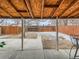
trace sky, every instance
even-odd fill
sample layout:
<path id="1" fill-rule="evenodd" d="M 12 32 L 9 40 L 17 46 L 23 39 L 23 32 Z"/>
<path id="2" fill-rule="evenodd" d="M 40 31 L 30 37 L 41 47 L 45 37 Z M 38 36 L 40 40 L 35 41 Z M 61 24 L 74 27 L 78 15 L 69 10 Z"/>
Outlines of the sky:
<path id="1" fill-rule="evenodd" d="M 10 25 L 18 23 L 16 21 L 18 20 L 14 21 L 16 20 L 6 19 L 8 20 L 4 19 L 5 20 L 1 23 L 0 24 L 1 25 Z M 51 24 L 50 20 L 45 20 L 47 21 L 41 21 L 37 23 L 41 26 L 45 25 L 43 26 L 49 26 L 47 25 Z M 35 25 L 36 25 L 38 24 L 34 21 L 30 21 L 30 24 Z M 21 23 L 21 21 L 19 20 L 20 25 Z M 0 21 L 1 21 L 1 20 L 0 19 Z"/>
<path id="2" fill-rule="evenodd" d="M 35 20 L 31 20 L 30 18 L 30 22 L 29 19 L 26 23 L 27 26 L 28 21 L 29 23 L 29 24 L 33 26 L 38 24 L 40 26 L 51 26 L 51 25 L 55 26 L 56 25 L 56 21 L 54 19 L 51 23 L 51 20 L 41 20 L 39 21 Z M 4 19 L 4 21 L 1 23 L 0 24 L 1 26 L 10 25 L 16 25 L 17 23 L 18 20 L 19 22 L 19 24 L 17 24 L 21 26 L 21 20 L 19 19 Z M 77 19 L 75 20 L 68 20 L 68 24 L 70 25 L 74 24 L 78 24 L 79 26 L 79 20 Z M 0 20 L 1 22 L 1 18 Z M 38 23 L 37 24 L 37 22 L 38 22 Z M 3 19 L 2 19 L 2 20 L 3 20 Z"/>

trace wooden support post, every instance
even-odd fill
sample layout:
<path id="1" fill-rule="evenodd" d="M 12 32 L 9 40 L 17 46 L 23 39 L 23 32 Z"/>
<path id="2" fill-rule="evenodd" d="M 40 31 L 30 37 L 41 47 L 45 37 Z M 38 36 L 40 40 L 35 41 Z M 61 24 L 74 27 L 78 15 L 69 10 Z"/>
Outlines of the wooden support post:
<path id="1" fill-rule="evenodd" d="M 25 37 L 26 28 L 26 24 L 25 26 L 26 22 L 25 20 L 23 21 L 24 27 L 24 31 L 23 29 L 24 35 L 23 37 L 25 38 L 26 36 Z"/>
<path id="2" fill-rule="evenodd" d="M 23 52 L 23 46 L 24 34 L 24 21 L 25 20 L 21 19 L 22 25 L 22 32 L 21 43 L 21 49 Z"/>
<path id="3" fill-rule="evenodd" d="M 56 17 L 56 37 L 57 43 L 57 47 L 56 48 L 58 52 L 59 49 L 59 45 L 58 34 L 58 17 Z"/>

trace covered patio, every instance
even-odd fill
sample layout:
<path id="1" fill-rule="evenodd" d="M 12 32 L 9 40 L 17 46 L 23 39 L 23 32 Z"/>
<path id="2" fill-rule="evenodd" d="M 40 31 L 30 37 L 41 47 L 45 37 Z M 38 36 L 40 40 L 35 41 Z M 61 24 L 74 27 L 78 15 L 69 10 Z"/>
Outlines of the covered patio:
<path id="1" fill-rule="evenodd" d="M 77 58 L 77 54 L 79 54 L 78 50 L 79 46 L 78 42 L 79 38 L 79 0 L 0 0 L 0 59 L 32 59 L 74 59 L 72 58 L 76 59 Z M 72 49 L 70 48 L 74 45 L 73 49 Z M 71 53 L 70 50 L 71 49 Z"/>

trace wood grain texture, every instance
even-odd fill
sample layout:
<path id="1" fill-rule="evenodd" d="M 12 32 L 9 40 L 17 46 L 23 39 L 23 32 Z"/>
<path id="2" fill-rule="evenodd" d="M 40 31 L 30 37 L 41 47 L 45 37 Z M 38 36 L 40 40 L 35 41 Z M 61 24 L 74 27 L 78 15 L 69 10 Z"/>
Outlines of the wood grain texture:
<path id="1" fill-rule="evenodd" d="M 79 0 L 74 4 L 61 15 L 62 16 L 68 16 L 73 12 L 79 8 Z"/>
<path id="2" fill-rule="evenodd" d="M 19 10 L 24 10 L 28 11 L 26 6 L 23 0 L 11 0 L 11 1 L 15 7 Z"/>
<path id="3" fill-rule="evenodd" d="M 41 16 L 41 4 L 42 0 L 30 0 L 31 7 L 33 12 L 34 16 L 37 17 Z"/>
<path id="4" fill-rule="evenodd" d="M 69 15 L 68 17 L 74 17 L 79 14 L 79 9 Z"/>
<path id="5" fill-rule="evenodd" d="M 48 5 L 55 5 L 56 4 L 58 0 L 45 0 L 45 4 Z"/>
<path id="6" fill-rule="evenodd" d="M 53 16 L 56 17 L 54 16 L 59 16 L 66 10 L 73 0 L 63 0 L 55 12 Z"/>
<path id="7" fill-rule="evenodd" d="M 0 0 L 0 7 L 1 7 L 11 15 L 14 16 L 21 16 L 19 14 L 14 8 L 8 1 L 9 0 Z"/>
<path id="8" fill-rule="evenodd" d="M 4 10 L 0 8 L 0 14 L 2 17 L 5 16 L 10 17 L 10 15 L 4 11 Z"/>
<path id="9" fill-rule="evenodd" d="M 79 15 L 78 17 L 79 12 L 78 8 L 79 10 L 79 0 L 0 0 L 0 8 L 2 8 L 1 12 L 0 10 L 1 13 L 0 13 L 3 18 L 6 17 L 10 17 L 8 18 L 12 17 L 15 18 L 15 17 L 19 18 L 24 17 L 29 18 L 27 17 L 32 18 L 41 18 L 39 19 L 44 18 L 52 18 L 50 17 L 54 18 L 58 16 L 60 17 L 58 18 L 64 18 L 62 17 L 67 18 L 65 17 L 70 18 L 68 17 L 76 18 L 77 17 L 78 19 Z"/>

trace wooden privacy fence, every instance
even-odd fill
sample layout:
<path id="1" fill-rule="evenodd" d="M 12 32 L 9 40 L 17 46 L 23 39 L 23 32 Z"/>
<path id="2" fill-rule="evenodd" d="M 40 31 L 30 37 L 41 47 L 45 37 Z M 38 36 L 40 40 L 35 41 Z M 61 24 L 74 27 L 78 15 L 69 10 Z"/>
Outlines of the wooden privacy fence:
<path id="1" fill-rule="evenodd" d="M 59 26 L 58 31 L 66 34 L 79 34 L 79 26 Z"/>
<path id="2" fill-rule="evenodd" d="M 0 26 L 1 29 L 0 30 L 1 34 L 20 34 L 21 32 L 21 30 L 22 28 L 18 26 Z M 79 33 L 79 26 L 59 26 L 58 29 L 58 31 L 66 34 L 75 34 Z M 39 29 L 35 32 L 55 32 L 56 31 L 56 27 L 54 25 L 53 27 L 51 26 L 49 27 L 39 27 Z M 30 32 L 30 31 L 29 30 L 29 32 Z M 33 32 L 33 31 L 32 30 L 32 32 Z"/>
<path id="3" fill-rule="evenodd" d="M 15 26 L 2 26 L 0 27 L 1 29 L 1 34 L 5 35 L 9 34 L 16 35 L 14 34 L 19 34 L 21 31 L 21 27 Z"/>

